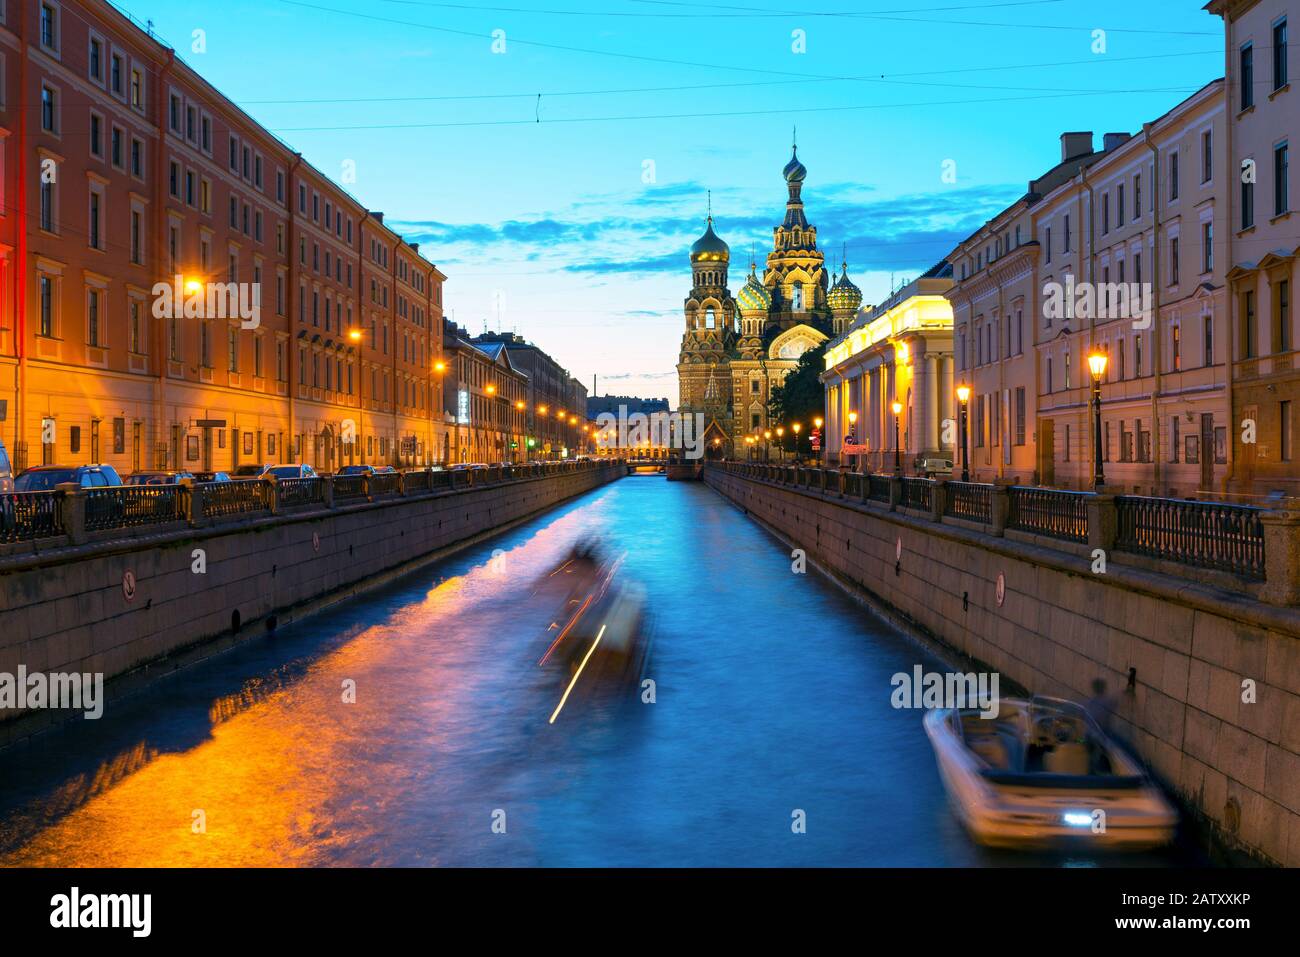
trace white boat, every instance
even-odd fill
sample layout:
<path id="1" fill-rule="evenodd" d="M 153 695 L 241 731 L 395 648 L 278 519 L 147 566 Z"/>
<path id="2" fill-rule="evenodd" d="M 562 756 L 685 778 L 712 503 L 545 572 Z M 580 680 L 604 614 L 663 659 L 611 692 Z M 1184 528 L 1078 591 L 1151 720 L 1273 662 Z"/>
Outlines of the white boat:
<path id="1" fill-rule="evenodd" d="M 1145 849 L 1170 842 L 1177 824 L 1177 812 L 1138 763 L 1103 732 L 1084 709 L 1073 702 L 1037 697 L 1030 699 L 1001 699 L 997 718 L 982 718 L 980 708 L 931 710 L 924 719 L 924 727 L 934 749 L 940 773 L 958 817 L 977 842 L 995 847 L 1048 847 L 1065 843 L 1089 845 L 1110 849 Z"/>

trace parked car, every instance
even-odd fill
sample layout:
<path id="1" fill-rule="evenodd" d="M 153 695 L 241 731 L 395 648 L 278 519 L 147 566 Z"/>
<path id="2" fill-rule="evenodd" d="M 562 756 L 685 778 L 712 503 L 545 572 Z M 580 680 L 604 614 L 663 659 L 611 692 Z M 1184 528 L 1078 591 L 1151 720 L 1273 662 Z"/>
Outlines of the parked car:
<path id="1" fill-rule="evenodd" d="M 374 466 L 363 464 L 356 464 L 344 466 L 340 468 L 337 474 L 341 476 L 368 475 L 375 474 L 377 470 Z"/>
<path id="2" fill-rule="evenodd" d="M 59 484 L 76 483 L 85 488 L 105 487 L 122 485 L 122 481 L 114 467 L 106 465 L 62 466 L 50 465 L 27 468 L 14 482 L 14 490 L 25 492 L 54 490 Z"/>
<path id="3" fill-rule="evenodd" d="M 264 464 L 246 464 L 237 466 L 231 474 L 233 478 L 239 479 L 258 478 L 262 476 L 270 469 L 274 467 L 273 463 L 266 463 Z"/>
<path id="4" fill-rule="evenodd" d="M 232 480 L 230 475 L 226 472 L 222 471 L 205 471 L 193 473 L 194 481 L 203 483 L 222 482 L 229 482 Z"/>
<path id="5" fill-rule="evenodd" d="M 457 463 L 450 466 L 450 470 L 454 471 L 477 470 L 489 468 L 486 464 L 480 463 Z"/>
<path id="6" fill-rule="evenodd" d="M 311 478 L 317 477 L 317 473 L 312 466 L 304 464 L 296 465 L 270 465 L 261 473 L 262 477 L 284 479 Z"/>
<path id="7" fill-rule="evenodd" d="M 394 474 L 397 470 L 393 466 L 387 465 L 373 467 L 373 472 L 376 474 Z"/>
<path id="8" fill-rule="evenodd" d="M 0 440 L 0 493 L 5 493 L 14 491 L 14 478 L 11 463 L 6 449 L 2 440 Z"/>
<path id="9" fill-rule="evenodd" d="M 179 471 L 161 470 L 159 471 L 144 471 L 133 473 L 127 477 L 123 484 L 130 486 L 152 486 L 178 484 L 182 479 L 194 479 L 194 475 L 186 471 Z"/>

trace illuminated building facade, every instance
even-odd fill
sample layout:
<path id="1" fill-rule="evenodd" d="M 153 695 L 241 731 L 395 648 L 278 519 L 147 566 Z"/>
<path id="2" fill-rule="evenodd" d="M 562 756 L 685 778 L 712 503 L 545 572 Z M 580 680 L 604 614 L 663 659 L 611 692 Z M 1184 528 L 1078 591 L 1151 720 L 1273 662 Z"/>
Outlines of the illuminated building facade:
<path id="1" fill-rule="evenodd" d="M 446 322 L 445 327 L 444 356 L 447 368 L 444 374 L 444 397 L 447 427 L 444 460 L 453 463 L 516 463 L 526 461 L 530 458 L 527 404 L 529 377 L 514 367 L 510 354 L 502 342 L 475 343 L 454 323 Z"/>
<path id="2" fill-rule="evenodd" d="M 951 267 L 945 260 L 898 291 L 878 307 L 866 309 L 827 347 L 822 381 L 826 392 L 824 448 L 825 461 L 873 471 L 893 471 L 897 459 L 906 473 L 916 468 L 918 459 L 952 459 L 956 436 L 949 420 L 953 420 L 953 310 L 945 295 L 952 286 Z M 841 449 L 850 433 L 867 451 L 847 456 Z"/>
<path id="3" fill-rule="evenodd" d="M 42 463 L 108 463 L 123 473 L 161 467 L 211 471 L 267 461 L 304 461 L 326 471 L 350 462 L 413 464 L 434 461 L 441 443 L 440 384 L 433 370 L 441 355 L 442 273 L 337 185 L 264 129 L 137 23 L 101 0 L 13 0 L 0 6 L 0 34 L 11 54 L 0 59 L 4 94 L 0 112 L 4 213 L 0 217 L 0 434 L 19 468 Z M 160 295 L 178 280 L 183 296 Z"/>
<path id="4" fill-rule="evenodd" d="M 773 244 L 760 279 L 753 262 L 743 288 L 733 297 L 728 287 L 730 247 L 715 233 L 711 214 L 704 234 L 691 248 L 692 288 L 685 302 L 686 329 L 682 339 L 678 367 L 680 412 L 704 414 L 707 453 L 711 456 L 736 455 L 746 437 L 771 427 L 768 405 L 773 391 L 798 364 L 800 356 L 847 328 L 862 301 L 861 293 L 848 277 L 846 264 L 833 285 L 817 242 L 817 229 L 807 221 L 801 194 L 807 171 L 795 151 L 783 172 L 788 194 L 784 220 L 773 229 Z"/>

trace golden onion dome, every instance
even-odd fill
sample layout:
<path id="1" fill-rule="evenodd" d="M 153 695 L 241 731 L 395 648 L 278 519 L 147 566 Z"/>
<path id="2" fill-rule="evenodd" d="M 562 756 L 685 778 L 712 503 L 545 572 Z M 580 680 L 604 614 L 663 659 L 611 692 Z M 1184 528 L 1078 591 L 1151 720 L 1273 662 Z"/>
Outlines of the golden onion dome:
<path id="1" fill-rule="evenodd" d="M 690 258 L 692 262 L 729 262 L 729 246 L 713 231 L 711 215 L 708 219 L 705 233 L 690 247 Z"/>
<path id="2" fill-rule="evenodd" d="M 842 274 L 836 280 L 827 296 L 827 302 L 832 311 L 856 312 L 864 299 L 860 289 L 847 277 L 847 263 L 842 266 Z"/>

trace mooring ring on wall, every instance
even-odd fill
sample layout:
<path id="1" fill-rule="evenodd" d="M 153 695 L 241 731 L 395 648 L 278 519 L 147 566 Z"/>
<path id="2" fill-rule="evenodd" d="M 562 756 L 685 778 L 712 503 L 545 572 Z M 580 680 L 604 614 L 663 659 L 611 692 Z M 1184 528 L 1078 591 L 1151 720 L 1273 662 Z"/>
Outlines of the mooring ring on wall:
<path id="1" fill-rule="evenodd" d="M 313 532 L 312 543 L 314 551 L 319 552 L 320 546 L 320 540 L 318 532 Z"/>
<path id="2" fill-rule="evenodd" d="M 900 535 L 896 540 L 896 548 L 895 552 L 896 556 L 896 561 L 900 561 L 902 553 L 903 548 L 901 539 Z"/>
<path id="3" fill-rule="evenodd" d="M 133 601 L 136 594 L 136 579 L 132 570 L 126 570 L 123 575 L 122 582 L 122 590 L 124 598 L 127 602 Z"/>
<path id="4" fill-rule="evenodd" d="M 1000 572 L 997 577 L 995 591 L 997 605 L 1000 607 L 1003 605 L 1005 598 L 1006 586 L 1004 573 Z"/>

